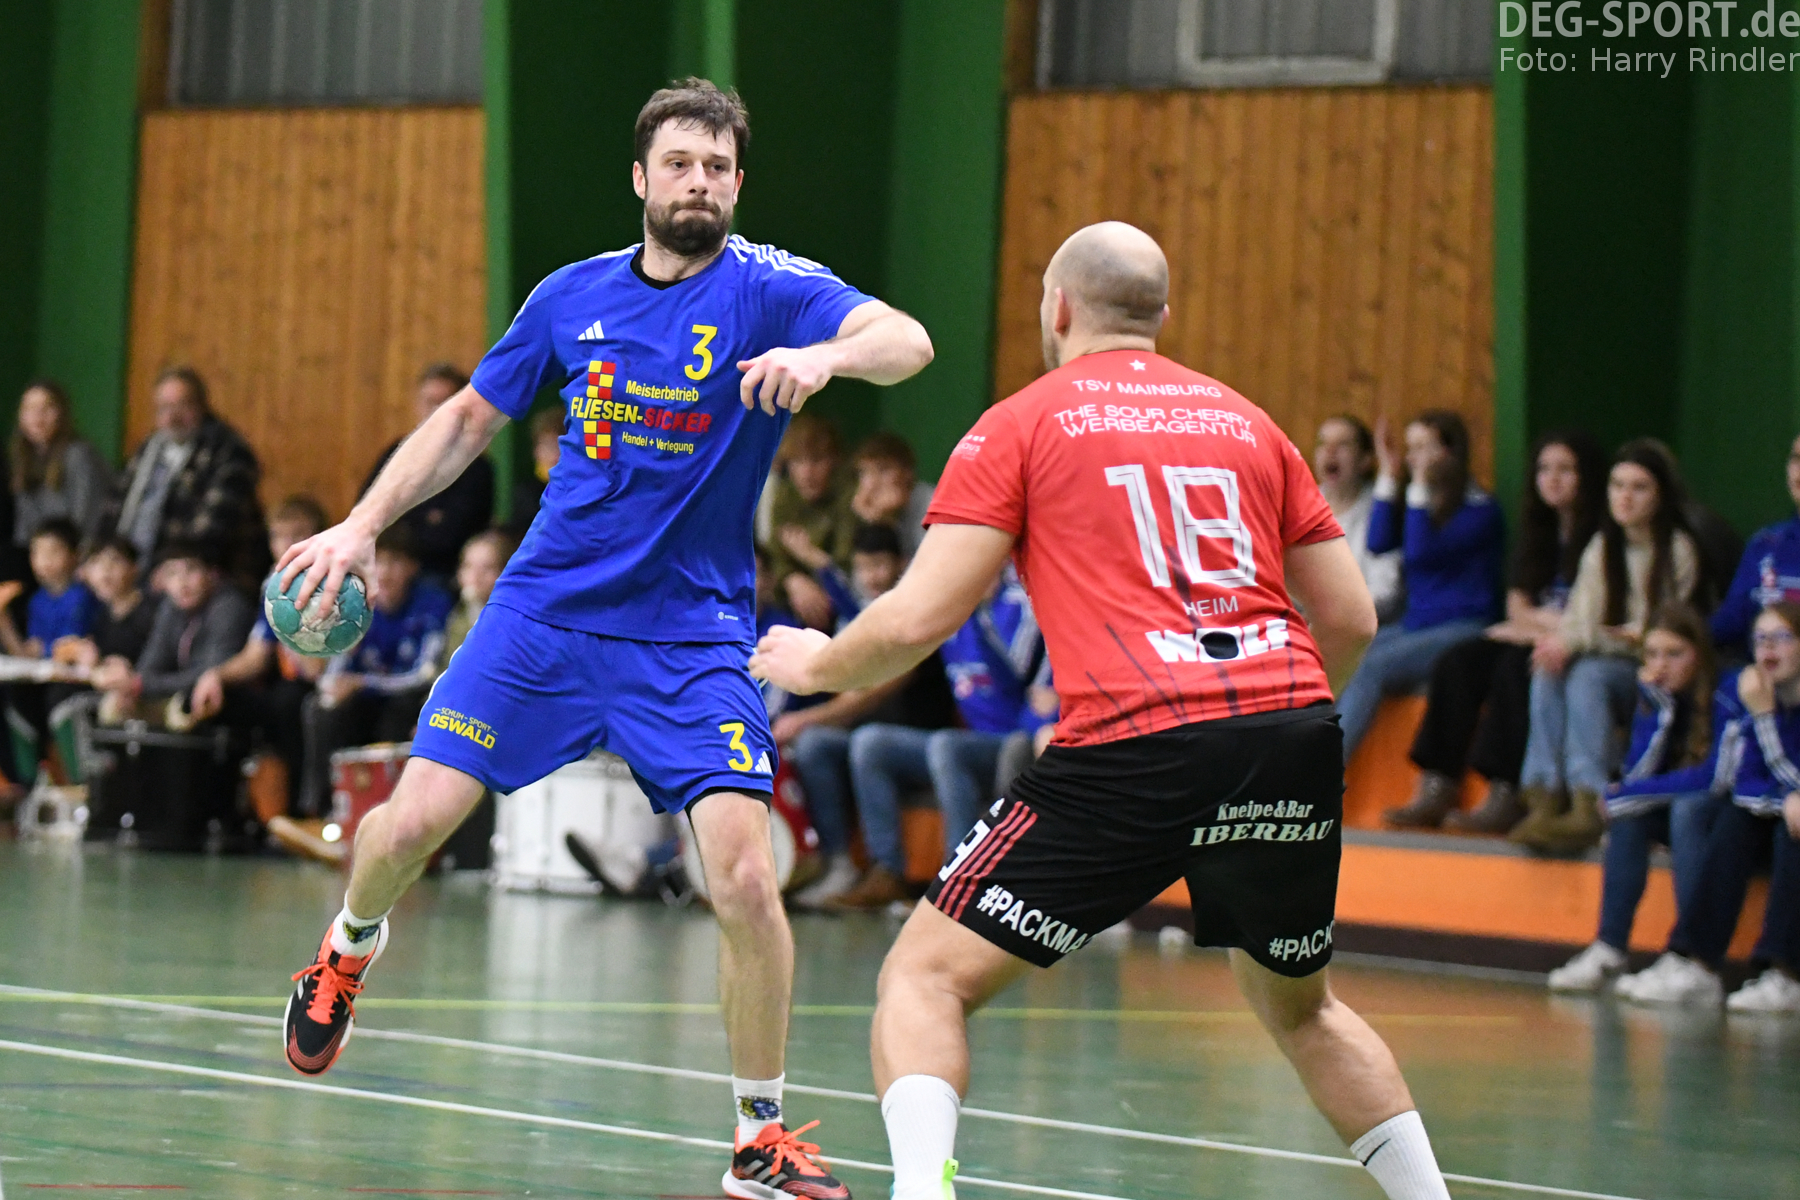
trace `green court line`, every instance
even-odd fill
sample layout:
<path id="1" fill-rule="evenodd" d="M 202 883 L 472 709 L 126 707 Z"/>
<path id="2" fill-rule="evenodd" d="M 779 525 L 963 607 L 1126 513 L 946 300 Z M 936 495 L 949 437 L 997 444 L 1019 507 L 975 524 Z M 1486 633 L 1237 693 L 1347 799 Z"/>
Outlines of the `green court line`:
<path id="1" fill-rule="evenodd" d="M 358 1010 L 425 1011 L 539 1012 L 605 1015 L 643 1015 L 710 1016 L 720 1012 L 717 1003 L 533 1000 L 529 999 L 364 997 L 357 1000 Z M 1084 1009 L 1020 1007 L 981 1009 L 974 1018 L 998 1020 L 1172 1024 L 1231 1024 L 1255 1021 L 1248 1010 Z M 101 994 L 66 992 L 33 993 L 0 991 L 0 1003 L 102 1004 L 118 1000 L 219 1008 L 281 1008 L 287 997 L 245 996 L 196 996 L 149 994 Z M 1446 1027 L 1495 1027 L 1520 1025 L 1517 1015 L 1364 1013 L 1365 1020 L 1391 1025 Z M 871 1017 L 875 1008 L 864 1005 L 795 1005 L 792 1012 L 795 1017 Z"/>

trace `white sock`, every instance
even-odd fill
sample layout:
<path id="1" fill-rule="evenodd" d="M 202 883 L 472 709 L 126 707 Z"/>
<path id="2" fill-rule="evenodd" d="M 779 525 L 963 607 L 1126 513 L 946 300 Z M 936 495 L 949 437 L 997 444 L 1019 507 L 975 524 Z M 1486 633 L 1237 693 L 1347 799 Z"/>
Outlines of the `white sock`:
<path id="1" fill-rule="evenodd" d="M 378 943 L 379 929 L 389 914 L 385 912 L 372 918 L 358 917 L 351 912 L 347 903 L 332 923 L 330 930 L 331 947 L 339 954 L 351 957 L 363 957 L 372 953 Z"/>
<path id="2" fill-rule="evenodd" d="M 732 1081 L 737 1127 L 740 1137 L 746 1141 L 753 1140 L 768 1126 L 783 1123 L 782 1100 L 785 1078 L 785 1074 L 767 1080 L 753 1080 L 733 1076 Z"/>
<path id="3" fill-rule="evenodd" d="M 1351 1152 L 1368 1170 L 1390 1200 L 1451 1200 L 1419 1114 L 1415 1109 L 1395 1116 L 1370 1130 L 1352 1144 Z"/>
<path id="4" fill-rule="evenodd" d="M 954 1147 L 961 1100 L 949 1082 L 935 1076 L 916 1074 L 895 1079 L 881 1100 L 881 1109 L 887 1129 L 895 1175 L 891 1200 L 943 1200 L 946 1177 L 954 1171 Z"/>

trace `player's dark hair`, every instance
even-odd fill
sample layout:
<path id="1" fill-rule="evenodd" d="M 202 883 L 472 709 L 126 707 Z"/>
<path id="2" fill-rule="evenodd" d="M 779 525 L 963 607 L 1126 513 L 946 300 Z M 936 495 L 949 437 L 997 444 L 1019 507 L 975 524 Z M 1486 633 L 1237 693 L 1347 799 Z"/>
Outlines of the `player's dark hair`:
<path id="1" fill-rule="evenodd" d="M 837 458 L 841 452 L 841 444 L 837 428 L 829 419 L 815 413 L 803 412 L 792 418 L 787 432 L 777 449 L 776 468 L 785 467 L 788 462 L 796 458 Z"/>
<path id="2" fill-rule="evenodd" d="M 30 541 L 35 542 L 40 539 L 48 538 L 60 541 L 72 555 L 78 553 L 81 535 L 75 524 L 66 517 L 53 517 L 43 520 L 32 532 Z"/>
<path id="3" fill-rule="evenodd" d="M 409 559 L 416 563 L 421 561 L 417 546 L 417 541 L 408 526 L 396 524 L 383 531 L 376 539 L 375 550 L 377 554 L 389 554 L 398 555 Z"/>
<path id="4" fill-rule="evenodd" d="M 308 494 L 295 494 L 284 499 L 271 515 L 270 521 L 303 522 L 316 533 L 321 532 L 329 526 L 329 520 L 320 501 Z"/>
<path id="5" fill-rule="evenodd" d="M 95 540 L 88 547 L 84 558 L 91 560 L 101 554 L 110 552 L 123 557 L 135 568 L 139 563 L 140 556 L 136 545 L 122 535 L 112 534 Z"/>
<path id="6" fill-rule="evenodd" d="M 1531 469 L 1520 507 L 1520 534 L 1513 570 L 1512 586 L 1535 599 L 1558 578 L 1571 586 L 1578 571 L 1580 558 L 1598 527 L 1605 500 L 1607 468 L 1603 449 L 1591 434 L 1583 430 L 1566 430 L 1543 434 L 1533 445 L 1528 460 Z M 1536 484 L 1537 463 L 1545 450 L 1553 446 L 1563 447 L 1575 458 L 1578 477 L 1577 499 L 1566 539 L 1563 535 L 1560 514 L 1542 499 Z"/>
<path id="7" fill-rule="evenodd" d="M 1693 765 L 1705 761 L 1710 754 L 1712 735 L 1710 703 L 1718 672 L 1709 623 L 1694 606 L 1685 602 L 1673 602 L 1658 608 L 1645 625 L 1645 635 L 1655 631 L 1667 632 L 1689 643 L 1696 655 L 1696 671 L 1685 693 L 1688 708 L 1686 736 L 1682 745 L 1676 749 L 1677 760 L 1667 765 L 1671 768 Z"/>
<path id="8" fill-rule="evenodd" d="M 881 431 L 871 435 L 860 444 L 853 458 L 853 463 L 860 465 L 864 463 L 885 463 L 899 466 L 911 473 L 916 474 L 916 456 L 912 446 L 905 438 L 896 433 Z"/>
<path id="9" fill-rule="evenodd" d="M 679 126 L 699 127 L 714 136 L 729 131 L 734 137 L 736 166 L 741 167 L 749 144 L 750 134 L 747 109 L 735 88 L 722 89 L 707 79 L 691 76 L 653 93 L 638 115 L 634 129 L 635 155 L 639 164 L 648 169 L 648 153 L 657 131 L 671 120 Z"/>
<path id="10" fill-rule="evenodd" d="M 889 554 L 899 557 L 904 556 L 898 532 L 892 525 L 881 523 L 865 523 L 858 524 L 853 533 L 851 549 L 854 554 Z"/>
<path id="11" fill-rule="evenodd" d="M 427 365 L 420 373 L 415 383 L 416 388 L 430 382 L 442 382 L 450 385 L 453 392 L 459 391 L 468 384 L 470 378 L 455 365 L 447 361 L 438 361 Z"/>
<path id="12" fill-rule="evenodd" d="M 209 392 L 207 384 L 196 368 L 183 364 L 166 368 L 158 374 L 153 382 L 153 389 L 159 387 L 168 381 L 178 381 L 183 384 L 189 398 L 204 415 L 211 415 Z"/>

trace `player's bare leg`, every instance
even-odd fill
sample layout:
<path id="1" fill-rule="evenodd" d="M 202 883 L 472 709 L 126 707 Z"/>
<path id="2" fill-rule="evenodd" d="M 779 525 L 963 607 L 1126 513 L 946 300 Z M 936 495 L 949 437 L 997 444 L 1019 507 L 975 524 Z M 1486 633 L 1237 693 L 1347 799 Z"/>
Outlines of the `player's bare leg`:
<path id="1" fill-rule="evenodd" d="M 820 1200 L 850 1195 L 816 1160 L 817 1146 L 800 1141 L 785 1125 L 781 1104 L 794 963 L 793 939 L 782 903 L 772 847 L 767 803 L 738 793 L 716 792 L 703 797 L 687 809 L 694 829 L 710 896 L 720 928 L 719 993 L 731 1059 L 738 1121 L 734 1159 L 722 1182 L 725 1192 L 742 1200 L 771 1200 L 797 1194 Z"/>
<path id="2" fill-rule="evenodd" d="M 283 1028 L 288 1062 L 304 1074 L 320 1074 L 330 1067 L 347 1044 L 354 1027 L 353 998 L 361 992 L 366 972 L 384 948 L 387 936 L 386 914 L 423 871 L 431 855 L 446 841 L 479 802 L 484 786 L 469 775 L 430 760 L 414 757 L 407 764 L 390 800 L 369 813 L 359 826 L 353 857 L 352 876 L 343 911 L 332 920 L 312 964 L 295 976 L 298 985 L 288 1004 Z"/>
<path id="3" fill-rule="evenodd" d="M 1231 950 L 1230 959 L 1237 985 L 1259 1020 L 1295 1068 L 1315 1105 L 1347 1144 L 1385 1121 L 1416 1107 L 1391 1051 L 1366 1022 L 1331 992 L 1324 969 L 1301 979 L 1282 976 L 1266 969 L 1241 951 Z"/>

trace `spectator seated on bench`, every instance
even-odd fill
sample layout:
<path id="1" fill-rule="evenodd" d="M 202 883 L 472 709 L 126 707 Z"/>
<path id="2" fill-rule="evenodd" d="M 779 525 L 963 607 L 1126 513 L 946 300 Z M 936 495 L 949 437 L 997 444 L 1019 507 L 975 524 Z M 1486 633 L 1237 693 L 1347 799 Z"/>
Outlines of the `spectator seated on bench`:
<path id="1" fill-rule="evenodd" d="M 83 637 L 90 631 L 100 607 L 91 590 L 77 578 L 79 532 L 67 518 L 52 518 L 43 522 L 30 539 L 29 560 L 36 587 L 27 604 L 27 628 L 22 638 L 6 610 L 24 588 L 19 581 L 0 582 L 0 644 L 10 656 L 38 659 L 49 657 L 53 646 L 62 639 Z M 19 784 L 29 784 L 36 777 L 41 747 L 46 741 L 47 693 L 43 683 L 13 683 L 4 687 L 6 709 L 19 743 L 7 767 Z"/>
<path id="2" fill-rule="evenodd" d="M 1043 640 L 1024 589 L 1010 565 L 970 618 L 939 650 L 964 728 L 929 730 L 883 723 L 866 724 L 851 733 L 849 743 L 850 778 L 865 846 L 873 862 L 857 885 L 831 902 L 833 908 L 880 908 L 907 897 L 900 819 L 901 800 L 907 792 L 930 787 L 942 813 L 946 858 L 993 797 L 997 767 L 1009 735 L 1021 731 L 1032 736 L 1055 719 L 1038 713 L 1029 702 L 1028 689 L 1048 669 Z"/>
<path id="3" fill-rule="evenodd" d="M 406 526 L 396 525 L 384 532 L 376 543 L 376 574 L 371 628 L 355 649 L 332 660 L 306 707 L 307 778 L 328 789 L 331 754 L 340 749 L 376 742 L 409 741 L 428 693 L 444 664 L 445 627 L 452 605 L 451 597 L 434 583 L 419 578 L 421 566 Z M 320 794 L 309 799 L 316 811 L 324 811 L 330 797 Z"/>

